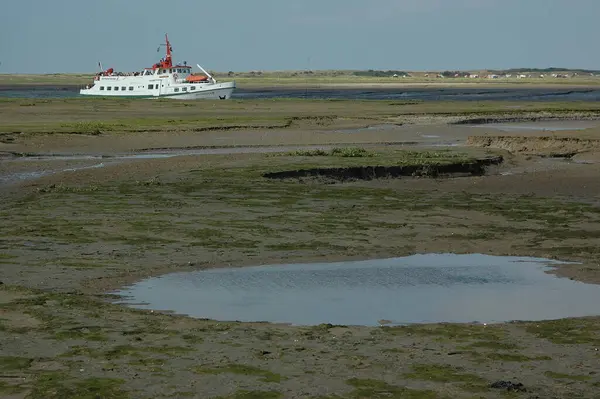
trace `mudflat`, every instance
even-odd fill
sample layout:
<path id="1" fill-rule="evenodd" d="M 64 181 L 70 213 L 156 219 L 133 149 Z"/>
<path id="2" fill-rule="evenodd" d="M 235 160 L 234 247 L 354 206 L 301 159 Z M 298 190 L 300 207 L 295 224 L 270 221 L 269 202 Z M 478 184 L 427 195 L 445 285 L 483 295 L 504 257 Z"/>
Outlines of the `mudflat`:
<path id="1" fill-rule="evenodd" d="M 595 398 L 600 384 L 600 317 L 529 322 L 449 324 L 368 327 L 331 325 L 301 326 L 196 319 L 167 312 L 136 310 L 115 304 L 110 291 L 149 276 L 217 267 L 382 258 L 433 252 L 533 256 L 577 262 L 555 268 L 554 275 L 592 284 L 599 284 L 600 189 L 599 176 L 600 108 L 596 103 L 426 103 L 378 101 L 272 101 L 184 102 L 86 99 L 82 100 L 16 100 L 0 102 L 0 271 L 0 394 L 10 398 L 94 397 L 301 398 L 489 398 L 511 396 L 529 398 Z M 492 122 L 518 125 L 506 132 L 493 128 Z M 518 129 L 525 122 L 539 126 Z"/>

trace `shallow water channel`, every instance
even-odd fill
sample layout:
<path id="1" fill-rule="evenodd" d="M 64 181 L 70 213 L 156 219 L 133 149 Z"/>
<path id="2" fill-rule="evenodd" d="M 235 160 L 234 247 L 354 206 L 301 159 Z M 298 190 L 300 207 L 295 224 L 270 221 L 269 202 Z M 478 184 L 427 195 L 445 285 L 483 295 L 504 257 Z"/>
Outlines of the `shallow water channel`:
<path id="1" fill-rule="evenodd" d="M 331 263 L 299 264 L 216 269 L 170 274 L 141 281 L 114 293 L 123 296 L 118 302 L 136 308 L 170 311 L 195 317 L 227 321 L 263 321 L 301 325 L 316 325 L 322 323 L 375 326 L 381 323 L 394 324 L 450 322 L 500 322 L 516 320 L 540 320 L 593 315 L 600 314 L 600 285 L 592 285 L 557 277 L 545 272 L 561 262 L 536 258 L 491 256 L 478 254 L 461 255 L 449 254 L 423 254 L 399 258 Z"/>
<path id="2" fill-rule="evenodd" d="M 34 180 L 42 177 L 64 172 L 74 172 L 87 169 L 101 168 L 119 163 L 141 160 L 161 159 L 186 156 L 229 154 L 261 154 L 321 149 L 328 150 L 345 145 L 291 145 L 285 146 L 211 147 L 206 148 L 141 150 L 137 152 L 105 155 L 101 154 L 32 154 L 25 156 L 18 156 L 9 153 L 0 159 L 0 186 L 18 183 L 23 181 Z M 454 146 L 454 144 L 445 144 L 436 143 L 432 144 L 423 144 L 423 146 L 441 147 L 446 146 Z M 373 144 L 365 144 L 360 147 L 370 148 Z M 398 147 L 403 147 L 404 143 L 397 143 Z M 0 156 L 4 155 L 0 151 Z"/>

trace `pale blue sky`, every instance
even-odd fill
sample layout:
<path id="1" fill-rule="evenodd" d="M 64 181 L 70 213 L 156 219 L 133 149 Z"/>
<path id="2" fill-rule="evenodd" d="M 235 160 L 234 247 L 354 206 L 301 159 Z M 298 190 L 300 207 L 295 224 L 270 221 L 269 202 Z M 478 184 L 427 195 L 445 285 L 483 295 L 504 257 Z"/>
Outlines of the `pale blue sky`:
<path id="1" fill-rule="evenodd" d="M 155 62 L 163 55 L 155 52 L 167 31 L 172 42 L 175 60 L 201 65 L 210 70 L 226 71 L 301 69 L 374 69 L 423 70 L 528 67 L 548 67 L 552 66 L 600 69 L 600 0 L 211 0 L 16 0 L 3 2 L 0 14 L 0 73 L 19 73 L 85 72 L 96 71 L 99 59 L 106 68 L 111 66 L 120 71 L 138 70 Z"/>

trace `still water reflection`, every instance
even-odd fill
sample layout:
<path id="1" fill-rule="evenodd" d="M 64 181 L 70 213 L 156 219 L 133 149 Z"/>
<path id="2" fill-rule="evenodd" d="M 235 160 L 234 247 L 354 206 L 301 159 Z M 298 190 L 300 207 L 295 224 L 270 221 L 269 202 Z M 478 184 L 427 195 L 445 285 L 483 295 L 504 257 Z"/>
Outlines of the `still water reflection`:
<path id="1" fill-rule="evenodd" d="M 352 325 L 377 325 L 380 319 L 390 320 L 393 324 L 447 322 L 498 322 L 514 320 L 539 320 L 600 314 L 600 286 L 559 278 L 544 272 L 560 262 L 535 258 L 490 256 L 478 254 L 461 255 L 449 254 L 423 254 L 400 258 L 332 263 L 298 264 L 218 269 L 170 274 L 145 280 L 117 292 L 126 298 L 120 302 L 139 308 L 171 311 L 196 317 L 220 320 L 263 321 L 308 325 L 324 323 Z"/>

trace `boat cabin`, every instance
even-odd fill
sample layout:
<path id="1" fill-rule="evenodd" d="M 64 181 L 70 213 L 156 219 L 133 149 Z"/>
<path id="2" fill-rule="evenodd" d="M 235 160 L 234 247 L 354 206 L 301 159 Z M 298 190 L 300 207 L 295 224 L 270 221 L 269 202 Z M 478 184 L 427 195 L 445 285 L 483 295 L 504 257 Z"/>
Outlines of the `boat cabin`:
<path id="1" fill-rule="evenodd" d="M 150 68 L 146 68 L 142 71 L 140 75 L 143 76 L 161 75 L 170 74 L 177 74 L 179 78 L 184 78 L 191 74 L 192 68 L 189 66 L 183 66 L 177 65 L 170 67 L 162 68 L 154 67 Z"/>

